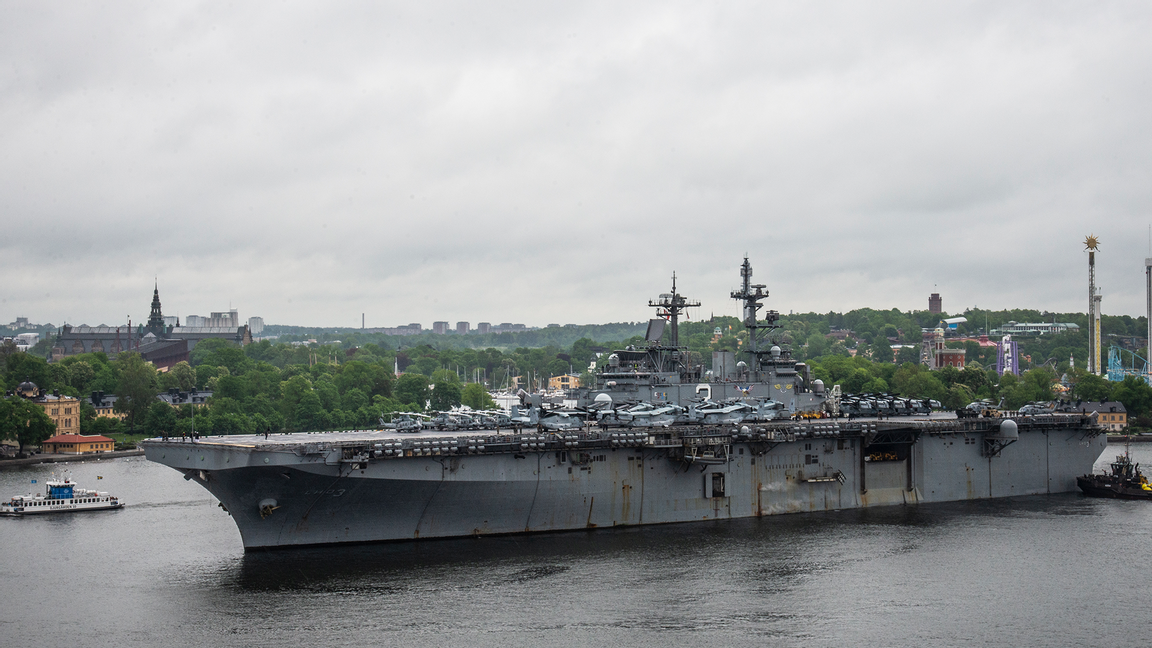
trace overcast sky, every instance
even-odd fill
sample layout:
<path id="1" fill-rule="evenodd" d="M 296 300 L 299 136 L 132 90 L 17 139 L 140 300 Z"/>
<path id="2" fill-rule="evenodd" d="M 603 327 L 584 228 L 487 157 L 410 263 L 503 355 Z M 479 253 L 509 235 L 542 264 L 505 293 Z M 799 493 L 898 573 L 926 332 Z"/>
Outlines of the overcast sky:
<path id="1" fill-rule="evenodd" d="M 675 270 L 681 293 L 704 302 L 694 317 L 738 312 L 729 296 L 745 253 L 776 310 L 925 309 L 929 293 L 940 292 L 950 313 L 972 306 L 1085 312 L 1088 300 L 1085 235 L 1098 235 L 1097 274 L 1105 313 L 1142 315 L 1152 207 L 1152 9 L 1148 2 L 671 3 L 512 3 L 0 2 L 0 252 L 4 274 L 0 325 L 23 315 L 38 323 L 109 324 L 146 320 L 155 279 L 168 316 L 234 309 L 269 323 L 338 326 L 392 326 L 414 322 L 596 323 L 647 319 L 647 300 L 667 291 Z"/>

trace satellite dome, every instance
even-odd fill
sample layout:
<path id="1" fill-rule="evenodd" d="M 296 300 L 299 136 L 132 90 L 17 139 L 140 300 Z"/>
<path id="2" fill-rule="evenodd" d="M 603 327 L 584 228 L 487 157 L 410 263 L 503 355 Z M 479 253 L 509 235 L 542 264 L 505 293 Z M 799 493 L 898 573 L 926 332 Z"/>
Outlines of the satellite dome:
<path id="1" fill-rule="evenodd" d="M 605 393 L 600 393 L 594 398 L 594 402 L 605 402 L 610 403 L 612 402 L 612 398 L 609 394 Z"/>
<path id="2" fill-rule="evenodd" d="M 770 349 L 771 356 L 775 359 L 779 359 L 782 351 L 780 347 L 774 344 Z"/>
<path id="3" fill-rule="evenodd" d="M 619 356 L 614 353 L 609 356 L 608 360 L 610 366 L 615 367 L 619 366 Z"/>

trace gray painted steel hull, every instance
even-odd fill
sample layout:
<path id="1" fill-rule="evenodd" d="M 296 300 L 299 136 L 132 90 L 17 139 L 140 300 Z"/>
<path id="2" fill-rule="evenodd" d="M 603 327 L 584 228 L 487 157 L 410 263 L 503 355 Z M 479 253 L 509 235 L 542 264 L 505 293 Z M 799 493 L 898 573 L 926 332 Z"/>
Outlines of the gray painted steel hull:
<path id="1" fill-rule="evenodd" d="M 1088 473 L 1108 442 L 1097 428 L 1074 426 L 1020 429 L 1019 440 L 990 455 L 984 448 L 985 436 L 962 430 L 922 434 L 907 446 L 906 459 L 889 461 L 866 461 L 868 438 L 846 435 L 823 438 L 797 438 L 770 444 L 732 441 L 717 463 L 689 463 L 668 447 L 603 447 L 580 452 L 553 449 L 452 456 L 408 456 L 352 462 L 339 460 L 332 452 L 304 451 L 298 446 L 267 444 L 254 437 L 208 439 L 197 444 L 155 440 L 144 441 L 147 458 L 174 467 L 209 490 L 236 520 L 245 548 L 250 548 L 536 532 L 699 521 L 923 502 L 938 502 L 1075 491 L 1077 476 Z M 384 433 L 362 433 L 369 441 L 388 438 Z M 321 440 L 325 436 L 289 435 Z"/>

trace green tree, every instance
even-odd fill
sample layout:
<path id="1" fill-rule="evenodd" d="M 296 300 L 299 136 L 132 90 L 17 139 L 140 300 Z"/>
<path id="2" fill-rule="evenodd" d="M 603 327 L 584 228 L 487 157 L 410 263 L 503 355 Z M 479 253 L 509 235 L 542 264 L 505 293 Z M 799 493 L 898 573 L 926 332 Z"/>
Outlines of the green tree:
<path id="1" fill-rule="evenodd" d="M 353 387 L 345 392 L 341 399 L 341 409 L 347 412 L 352 412 L 366 406 L 371 402 L 363 390 Z"/>
<path id="2" fill-rule="evenodd" d="M 354 360 L 345 364 L 338 375 L 334 377 L 334 382 L 342 394 L 353 388 L 359 388 L 368 396 L 380 395 L 385 396 L 391 396 L 393 387 L 393 380 L 390 371 L 379 365 Z"/>
<path id="3" fill-rule="evenodd" d="M 974 394 L 982 388 L 988 386 L 989 382 L 987 374 L 981 369 L 975 366 L 966 366 L 959 374 L 958 381 L 967 386 Z"/>
<path id="4" fill-rule="evenodd" d="M 897 351 L 896 362 L 898 365 L 902 365 L 906 363 L 918 364 L 920 360 L 920 352 L 918 348 L 907 346 L 903 346 Z"/>
<path id="5" fill-rule="evenodd" d="M 113 434 L 119 434 L 124 432 L 124 424 L 118 419 L 111 417 L 96 417 L 92 422 L 89 431 L 85 432 L 87 434 L 109 436 Z"/>
<path id="6" fill-rule="evenodd" d="M 460 405 L 462 395 L 460 382 L 456 374 L 446 370 L 442 370 L 434 373 L 432 390 L 430 396 L 430 409 L 444 411 Z"/>
<path id="7" fill-rule="evenodd" d="M 216 366 L 206 365 L 195 366 L 196 384 L 197 388 L 205 388 L 210 380 L 218 377 L 221 373 L 221 368 Z"/>
<path id="8" fill-rule="evenodd" d="M 1113 384 L 1102 377 L 1077 370 L 1078 375 L 1072 390 L 1072 394 L 1078 399 L 1088 401 L 1103 401 L 1110 400 Z"/>
<path id="9" fill-rule="evenodd" d="M 39 444 L 53 436 L 56 429 L 55 425 L 45 412 L 43 408 L 23 398 L 16 397 L 0 400 L 0 438 L 15 440 L 19 445 L 19 452 L 23 456 L 25 447 Z"/>
<path id="10" fill-rule="evenodd" d="M 492 410 L 497 409 L 497 405 L 481 383 L 470 383 L 465 385 L 461 393 L 461 403 L 475 410 Z"/>
<path id="11" fill-rule="evenodd" d="M 155 368 L 143 360 L 139 353 L 132 352 L 123 352 L 118 355 L 116 362 L 121 377 L 116 392 L 118 398 L 114 406 L 115 411 L 127 413 L 129 430 L 134 431 L 137 423 L 142 422 L 150 406 L 155 400 L 157 393 L 157 380 Z"/>
<path id="12" fill-rule="evenodd" d="M 422 412 L 428 400 L 428 376 L 415 373 L 405 373 L 397 380 L 394 392 L 396 398 L 406 404 L 415 404 Z"/>
<path id="13" fill-rule="evenodd" d="M 325 429 L 328 425 L 328 418 L 325 414 L 319 395 L 314 391 L 310 390 L 304 394 L 293 413 L 293 428 L 298 431 L 311 431 Z"/>
<path id="14" fill-rule="evenodd" d="M 869 351 L 872 361 L 878 363 L 892 363 L 894 358 L 891 344 L 884 336 L 877 334 L 874 339 L 874 341 L 869 347 Z"/>
<path id="15" fill-rule="evenodd" d="M 37 357 L 29 353 L 21 353 L 17 352 L 8 357 L 6 361 L 6 381 L 8 389 L 15 389 L 21 382 L 30 381 L 42 389 L 50 390 L 55 387 L 48 364 L 43 358 Z"/>
<path id="16" fill-rule="evenodd" d="M 174 387 L 183 392 L 189 392 L 195 389 L 196 381 L 196 372 L 187 361 L 180 361 L 168 371 L 166 375 L 170 376 Z"/>
<path id="17" fill-rule="evenodd" d="M 76 389 L 81 394 L 88 390 L 89 385 L 95 377 L 95 372 L 91 364 L 83 360 L 79 360 L 69 365 L 70 373 L 70 385 Z"/>
<path id="18" fill-rule="evenodd" d="M 898 395 L 909 398 L 929 398 L 944 402 L 947 392 L 940 381 L 927 368 L 917 364 L 905 363 L 896 372 L 893 377 L 892 386 Z"/>
<path id="19" fill-rule="evenodd" d="M 154 400 L 147 410 L 147 414 L 145 418 L 144 426 L 146 433 L 153 437 L 166 435 L 175 433 L 176 415 L 172 406 L 160 400 Z"/>
<path id="20" fill-rule="evenodd" d="M 320 398 L 322 406 L 325 410 L 330 412 L 340 409 L 340 395 L 336 386 L 326 374 L 314 382 L 314 390 Z"/>
<path id="21" fill-rule="evenodd" d="M 974 396 L 970 389 L 965 385 L 957 383 L 951 386 L 948 390 L 946 398 L 941 402 L 947 409 L 960 409 L 965 407 L 974 401 Z"/>
<path id="22" fill-rule="evenodd" d="M 1122 382 L 1115 383 L 1111 393 L 1111 400 L 1119 401 L 1124 404 L 1127 414 L 1130 418 L 1147 416 L 1152 410 L 1152 386 L 1137 376 L 1127 375 Z"/>

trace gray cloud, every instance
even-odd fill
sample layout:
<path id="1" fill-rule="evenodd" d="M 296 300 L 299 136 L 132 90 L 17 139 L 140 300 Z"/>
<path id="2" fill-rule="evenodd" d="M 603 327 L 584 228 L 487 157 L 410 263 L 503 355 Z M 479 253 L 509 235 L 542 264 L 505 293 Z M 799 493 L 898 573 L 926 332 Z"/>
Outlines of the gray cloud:
<path id="1" fill-rule="evenodd" d="M 0 208 L 9 233 L 0 244 L 7 276 L 0 317 L 107 324 L 146 317 L 153 278 L 158 278 L 166 313 L 201 314 L 231 306 L 270 322 L 352 326 L 364 311 L 371 326 L 452 321 L 594 322 L 643 319 L 647 299 L 665 290 L 674 270 L 684 292 L 704 301 L 703 313 L 736 313 L 728 294 L 746 252 L 779 310 L 924 309 L 928 292 L 941 291 L 949 311 L 974 305 L 1084 311 L 1086 266 L 1081 241 L 1091 231 L 1104 241 L 1097 265 L 1106 313 L 1141 314 L 1149 212 L 1150 9 L 1141 3 L 640 4 L 538 5 L 299 4 L 7 3 L 0 8 Z"/>

